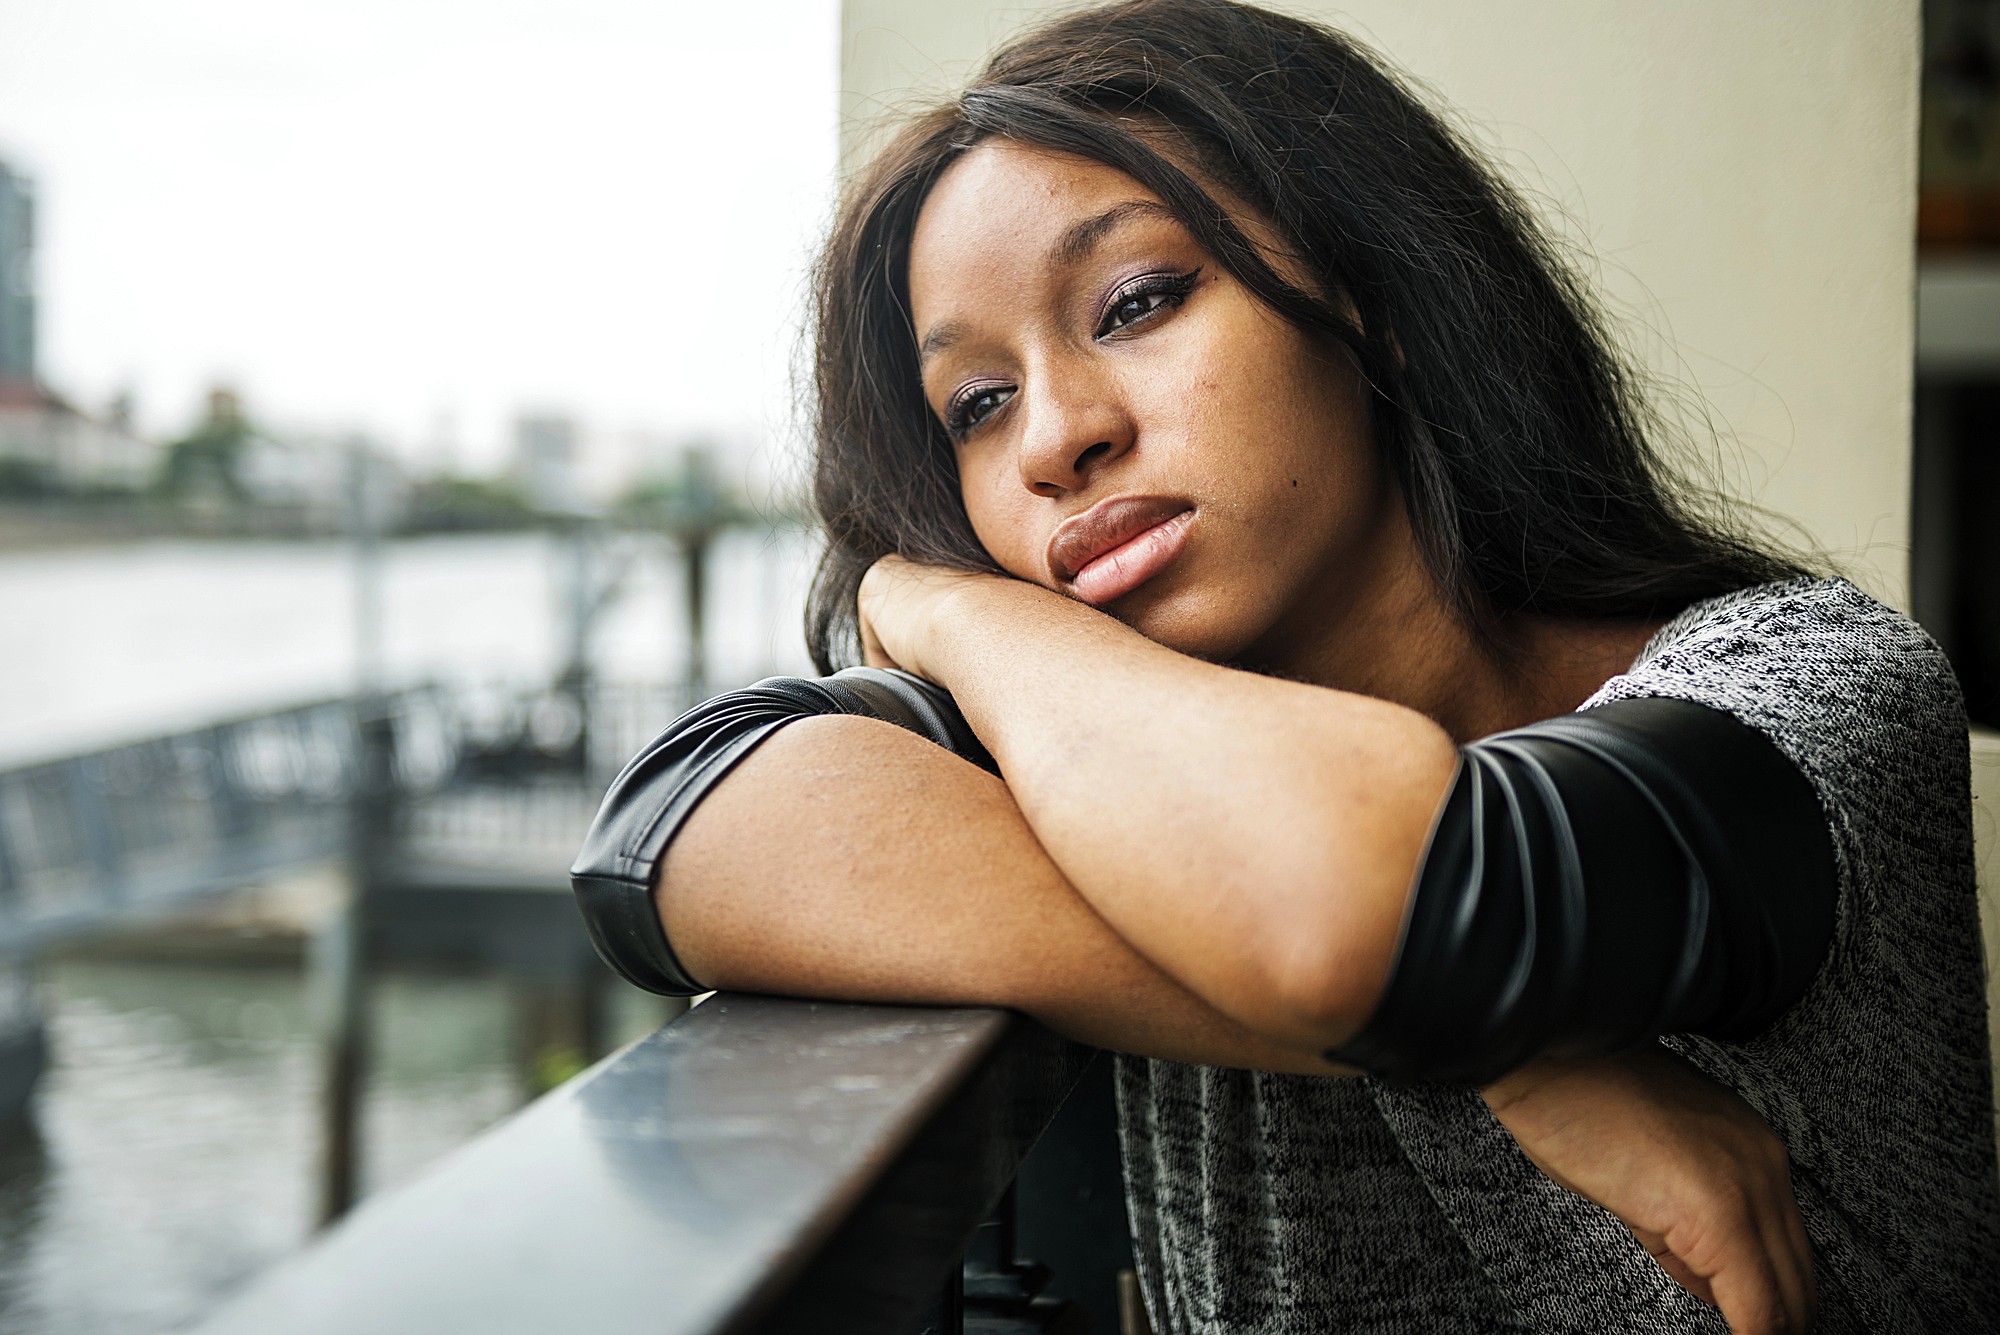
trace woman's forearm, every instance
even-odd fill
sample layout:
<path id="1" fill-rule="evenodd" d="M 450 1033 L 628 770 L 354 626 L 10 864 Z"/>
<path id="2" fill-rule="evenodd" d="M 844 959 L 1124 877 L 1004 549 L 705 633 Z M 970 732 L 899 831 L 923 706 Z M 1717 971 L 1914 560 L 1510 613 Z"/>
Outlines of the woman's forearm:
<path id="1" fill-rule="evenodd" d="M 1215 1064 L 1310 1073 L 1337 1072 L 1315 1053 L 1263 1040 L 1206 1005 L 1131 948 L 1080 898 L 1043 852 L 1002 782 L 903 729 L 869 719 L 829 716 L 802 720 L 773 735 L 715 787 L 673 841 L 656 895 L 670 938 L 691 974 L 712 986 L 837 999 L 1014 1006 L 1078 1040 L 1123 1051 Z"/>
<path id="2" fill-rule="evenodd" d="M 949 688 L 993 753 L 1028 824 L 1071 883 L 1119 935 L 1210 1004 L 1286 1046 L 1329 1046 L 1365 1021 L 1388 975 L 1415 868 L 1430 822 L 1451 780 L 1457 754 L 1443 730 L 1415 711 L 1374 699 L 1221 668 L 1165 649 L 1100 613 L 1025 583 L 985 578 L 937 601 L 922 668 Z"/>

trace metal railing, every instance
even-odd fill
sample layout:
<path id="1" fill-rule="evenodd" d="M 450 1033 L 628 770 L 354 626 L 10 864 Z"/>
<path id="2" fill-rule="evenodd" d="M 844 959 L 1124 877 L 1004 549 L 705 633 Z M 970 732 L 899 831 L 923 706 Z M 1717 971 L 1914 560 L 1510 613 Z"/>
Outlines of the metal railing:
<path id="1" fill-rule="evenodd" d="M 345 700 L 326 700 L 0 773 L 0 951 L 23 953 L 114 918 L 169 909 L 192 897 L 255 878 L 269 869 L 333 857 L 342 846 L 347 797 L 352 787 L 356 749 L 353 706 Z"/>
<path id="2" fill-rule="evenodd" d="M 554 689 L 414 687 L 366 700 L 329 699 L 229 720 L 93 752 L 0 771 L 0 955 L 19 957 L 122 918 L 167 911 L 207 894 L 352 853 L 354 804 L 370 762 L 384 772 L 387 828 L 372 833 L 396 842 L 390 857 L 422 881 L 453 865 L 496 879 L 566 893 L 566 869 L 612 771 L 688 704 L 685 685 L 591 687 L 586 698 Z M 363 753 L 371 738 L 386 750 L 372 763 Z"/>
<path id="3" fill-rule="evenodd" d="M 1109 1061 L 1007 1011 L 847 1005 L 721 994 L 531 1105 L 405 1188 L 365 1202 L 341 1224 L 195 1328 L 197 1335 L 475 1330 L 485 1335 L 775 1335 L 915 1335 L 920 1332 L 1118 1331 L 1118 1272 L 1131 1264 L 1112 1136 Z"/>

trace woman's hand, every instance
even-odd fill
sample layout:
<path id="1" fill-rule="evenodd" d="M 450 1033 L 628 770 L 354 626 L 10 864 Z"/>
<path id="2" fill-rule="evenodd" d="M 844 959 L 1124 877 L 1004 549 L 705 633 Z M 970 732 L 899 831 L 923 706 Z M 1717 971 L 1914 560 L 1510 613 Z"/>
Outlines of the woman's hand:
<path id="1" fill-rule="evenodd" d="M 927 651 L 943 605 L 948 600 L 990 586 L 1020 584 L 1006 576 L 958 570 L 914 562 L 893 555 L 877 560 L 864 577 L 856 597 L 865 663 L 874 668 L 897 668 L 937 681 L 935 655 Z"/>
<path id="2" fill-rule="evenodd" d="M 1755 1112 L 1732 1092 L 1678 1056 L 1656 1045 L 1634 1053 L 1590 1061 L 1545 1060 L 1524 1068 L 1484 1091 L 1486 1101 L 1529 1158 L 1552 1180 L 1617 1215 L 1674 1280 L 1721 1311 L 1737 1335 L 1807 1331 L 1816 1310 L 1812 1255 L 1791 1185 L 1786 1147 Z"/>

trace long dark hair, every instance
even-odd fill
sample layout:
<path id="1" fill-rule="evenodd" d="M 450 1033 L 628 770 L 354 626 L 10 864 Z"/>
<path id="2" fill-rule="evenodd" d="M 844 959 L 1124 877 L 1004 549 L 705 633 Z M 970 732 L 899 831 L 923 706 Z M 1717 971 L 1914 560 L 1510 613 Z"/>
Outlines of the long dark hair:
<path id="1" fill-rule="evenodd" d="M 1399 479 L 1419 546 L 1437 582 L 1472 626 L 1489 628 L 1517 610 L 1584 619 L 1665 616 L 1705 597 L 1801 572 L 1706 517 L 1669 484 L 1648 438 L 1643 400 L 1582 288 L 1518 200 L 1444 122 L 1344 35 L 1227 0 L 1131 0 L 1052 21 L 1007 44 L 957 99 L 915 120 L 881 152 L 846 196 L 820 264 L 817 302 L 815 499 L 828 544 L 808 605 L 808 644 L 822 672 L 858 659 L 854 598 L 865 569 L 883 554 L 993 571 L 962 507 L 953 448 L 922 396 L 907 293 L 907 253 L 919 210 L 939 174 L 980 140 L 996 135 L 1097 160 L 1130 175 L 1168 204 L 1199 244 L 1257 297 L 1306 332 L 1346 344 L 1375 393 L 1376 441 Z M 1179 161 L 1266 219 L 1324 296 L 1288 285 Z"/>

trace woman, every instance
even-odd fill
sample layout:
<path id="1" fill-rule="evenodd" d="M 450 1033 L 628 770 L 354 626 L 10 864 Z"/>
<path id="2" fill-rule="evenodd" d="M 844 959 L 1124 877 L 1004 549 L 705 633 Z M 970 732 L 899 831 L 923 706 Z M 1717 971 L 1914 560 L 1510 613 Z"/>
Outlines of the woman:
<path id="1" fill-rule="evenodd" d="M 739 691 L 691 712 L 620 775 L 575 870 L 586 917 L 605 957 L 635 982 L 672 992 L 719 986 L 837 997 L 1011 1005 L 1120 1054 L 1121 1129 L 1142 1279 L 1158 1331 L 1719 1329 L 1758 1330 L 1821 1329 L 1964 1330 L 2000 1311 L 1999 1227 L 1961 712 L 1949 671 L 1922 632 L 1841 581 L 1817 579 L 1694 516 L 1660 480 L 1633 391 L 1584 300 L 1515 201 L 1435 118 L 1340 36 L 1222 0 L 1140 0 L 1063 19 L 1011 43 L 958 101 L 911 125 L 851 191 L 828 247 L 820 291 L 817 501 L 831 540 L 809 620 L 822 670 L 864 656 L 870 668 Z"/>

